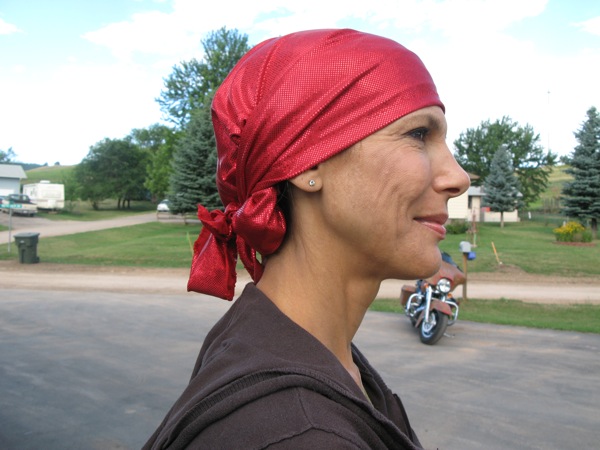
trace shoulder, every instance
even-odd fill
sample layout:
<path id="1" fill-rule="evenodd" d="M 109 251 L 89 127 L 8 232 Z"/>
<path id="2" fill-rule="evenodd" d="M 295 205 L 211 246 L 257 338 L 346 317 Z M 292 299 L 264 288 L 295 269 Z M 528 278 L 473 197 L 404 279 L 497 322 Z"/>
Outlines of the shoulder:
<path id="1" fill-rule="evenodd" d="M 282 390 L 252 401 L 237 409 L 204 429 L 193 441 L 189 448 L 272 448 L 276 449 L 299 448 L 319 448 L 354 449 L 386 448 L 380 440 L 376 432 L 357 415 L 338 403 L 320 394 L 300 387 Z"/>

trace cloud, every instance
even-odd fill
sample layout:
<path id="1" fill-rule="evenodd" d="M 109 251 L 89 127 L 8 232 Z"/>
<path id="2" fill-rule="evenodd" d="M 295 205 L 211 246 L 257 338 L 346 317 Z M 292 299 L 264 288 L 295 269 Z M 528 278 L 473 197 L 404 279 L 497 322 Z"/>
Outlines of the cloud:
<path id="1" fill-rule="evenodd" d="M 0 18 L 0 35 L 8 35 L 16 33 L 22 31 L 15 25 L 7 22 Z"/>
<path id="2" fill-rule="evenodd" d="M 573 24 L 580 28 L 584 31 L 595 35 L 600 36 L 600 16 L 581 22 Z"/>
<path id="3" fill-rule="evenodd" d="M 90 146 L 105 138 L 123 138 L 134 128 L 143 128 L 157 122 L 160 116 L 159 105 L 153 100 L 161 90 L 161 78 L 153 76 L 139 66 L 123 64 L 103 65 L 85 65 L 70 64 L 60 67 L 50 75 L 32 85 L 25 79 L 16 78 L 9 86 L 0 85 L 0 99 L 13 107 L 9 110 L 0 108 L 0 123 L 11 123 L 3 133 L 2 140 L 12 146 L 18 155 L 38 153 L 37 160 L 29 155 L 25 158 L 30 162 L 59 161 L 63 164 L 77 164 L 87 153 Z"/>
<path id="4" fill-rule="evenodd" d="M 347 0 L 341 9 L 337 3 L 320 0 L 305 0 L 301 2 L 290 2 L 286 0 L 232 0 L 212 7 L 209 15 L 204 4 L 195 0 L 173 0 L 171 12 L 148 11 L 134 14 L 129 20 L 111 24 L 84 34 L 84 38 L 94 43 L 108 48 L 120 60 L 130 60 L 137 54 L 152 55 L 178 61 L 200 56 L 200 42 L 207 33 L 223 26 L 262 38 L 285 34 L 303 29 L 344 27 L 354 23 L 386 31 L 386 35 L 404 35 L 426 31 L 439 33 L 443 37 L 472 39 L 492 35 L 525 18 L 540 14 L 546 6 L 547 0 L 457 0 L 438 1 L 434 0 Z"/>
<path id="5" fill-rule="evenodd" d="M 102 46 L 108 47 L 118 60 L 130 61 L 135 53 L 148 54 L 158 56 L 171 56 L 177 54 L 185 55 L 192 53 L 198 48 L 199 38 L 198 32 L 181 25 L 174 15 L 156 11 L 134 14 L 130 20 L 110 24 L 98 30 L 92 31 L 84 34 L 83 38 Z"/>
<path id="6" fill-rule="evenodd" d="M 136 55 L 150 55 L 160 59 L 178 62 L 201 56 L 201 41 L 207 33 L 225 26 L 229 28 L 250 29 L 257 14 L 265 12 L 254 2 L 240 2 L 236 7 L 227 3 L 213 9 L 207 14 L 206 6 L 194 0 L 173 0 L 171 12 L 148 11 L 134 14 L 129 20 L 110 24 L 96 30 L 85 33 L 82 37 L 91 42 L 108 48 L 119 61 L 132 61 Z"/>
<path id="7" fill-rule="evenodd" d="M 251 45 L 265 38 L 304 29 L 352 26 L 361 29 L 381 30 L 382 34 L 404 43 L 408 36 L 424 33 L 430 41 L 432 37 L 464 40 L 472 44 L 481 43 L 488 37 L 493 37 L 520 20 L 540 14 L 547 5 L 547 0 L 427 0 L 346 0 L 342 9 L 337 3 L 320 0 L 305 0 L 301 2 L 290 2 L 286 0 L 234 0 L 214 4 L 208 13 L 205 4 L 196 0 L 155 0 L 144 5 L 148 9 L 162 2 L 160 9 L 135 13 L 125 20 L 109 24 L 83 34 L 85 40 L 108 49 L 118 61 L 132 62 L 138 58 L 154 58 L 154 64 L 169 67 L 181 61 L 202 56 L 201 41 L 208 33 L 224 26 L 231 29 L 236 28 L 252 37 Z M 0 32 L 17 32 L 17 27 L 0 20 Z M 593 22 L 589 21 L 580 26 L 593 27 Z"/>

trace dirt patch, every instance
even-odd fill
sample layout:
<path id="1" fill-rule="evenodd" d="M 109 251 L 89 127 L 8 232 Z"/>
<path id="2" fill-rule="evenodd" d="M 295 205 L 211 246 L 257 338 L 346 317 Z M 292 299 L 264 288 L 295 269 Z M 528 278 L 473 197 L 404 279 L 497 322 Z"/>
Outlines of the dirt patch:
<path id="1" fill-rule="evenodd" d="M 559 245 L 571 246 L 580 247 L 595 247 L 597 243 L 589 242 L 563 242 L 555 241 L 554 244 Z"/>
<path id="2" fill-rule="evenodd" d="M 517 266 L 503 265 L 506 267 L 500 266 L 496 272 L 468 273 L 469 281 L 491 282 L 517 284 L 546 284 L 550 285 L 581 284 L 588 284 L 600 286 L 600 276 L 552 276 L 526 273 Z"/>

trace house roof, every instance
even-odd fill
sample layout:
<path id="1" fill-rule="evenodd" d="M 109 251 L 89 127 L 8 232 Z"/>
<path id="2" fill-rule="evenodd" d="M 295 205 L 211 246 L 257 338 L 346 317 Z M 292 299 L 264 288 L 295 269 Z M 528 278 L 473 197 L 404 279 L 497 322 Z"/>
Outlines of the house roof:
<path id="1" fill-rule="evenodd" d="M 481 196 L 480 197 L 486 196 L 484 187 L 482 186 L 470 186 L 467 192 L 468 196 L 473 197 Z M 517 197 L 523 197 L 523 194 L 519 191 Z"/>
<path id="2" fill-rule="evenodd" d="M 469 196 L 474 196 L 472 197 L 479 196 L 483 196 L 486 194 L 483 192 L 483 188 L 480 186 L 470 186 L 467 191 Z"/>
<path id="3" fill-rule="evenodd" d="M 11 164 L 0 164 L 0 178 L 26 179 L 27 177 L 21 165 Z"/>

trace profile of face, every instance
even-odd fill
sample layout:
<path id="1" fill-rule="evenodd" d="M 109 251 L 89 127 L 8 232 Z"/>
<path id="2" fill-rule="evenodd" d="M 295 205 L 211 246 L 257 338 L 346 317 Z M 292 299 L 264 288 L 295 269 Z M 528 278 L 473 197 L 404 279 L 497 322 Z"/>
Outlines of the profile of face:
<path id="1" fill-rule="evenodd" d="M 467 190 L 470 182 L 467 173 L 457 164 L 446 143 L 447 123 L 443 112 L 438 105 L 417 110 L 401 118 L 319 165 L 320 199 L 323 224 L 330 232 L 332 243 L 348 262 L 363 274 L 368 273 L 377 278 L 415 279 L 430 276 L 438 270 L 441 260 L 438 244 L 445 236 L 444 223 L 448 220 L 447 203 L 450 198 L 458 196 Z"/>

